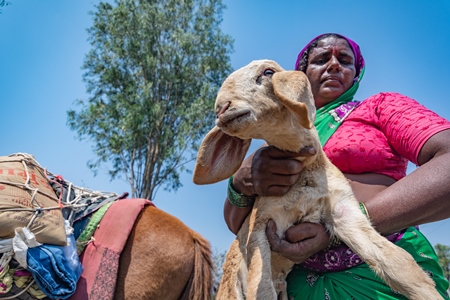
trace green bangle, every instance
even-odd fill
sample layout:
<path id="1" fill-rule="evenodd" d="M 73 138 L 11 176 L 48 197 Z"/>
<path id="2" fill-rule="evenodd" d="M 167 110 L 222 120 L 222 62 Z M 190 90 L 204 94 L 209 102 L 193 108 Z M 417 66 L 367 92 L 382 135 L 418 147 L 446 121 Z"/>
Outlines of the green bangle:
<path id="1" fill-rule="evenodd" d="M 229 179 L 228 183 L 227 196 L 229 201 L 233 206 L 241 208 L 249 207 L 253 205 L 256 198 L 256 196 L 247 196 L 243 194 L 241 194 L 235 191 L 232 187 L 233 176 L 232 175 Z"/>
<path id="2" fill-rule="evenodd" d="M 368 219 L 370 220 L 370 217 L 366 207 L 364 204 L 365 203 L 359 202 L 359 205 L 362 212 L 367 218 Z"/>

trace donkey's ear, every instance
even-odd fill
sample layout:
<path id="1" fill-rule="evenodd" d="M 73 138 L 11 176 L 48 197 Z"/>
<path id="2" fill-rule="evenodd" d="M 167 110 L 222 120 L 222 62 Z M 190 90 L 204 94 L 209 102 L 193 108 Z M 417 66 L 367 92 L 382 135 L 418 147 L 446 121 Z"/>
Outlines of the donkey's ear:
<path id="1" fill-rule="evenodd" d="M 214 127 L 205 137 L 200 147 L 193 176 L 193 182 L 197 184 L 209 184 L 218 182 L 227 178 L 234 174 L 238 169 L 244 159 L 248 149 L 251 143 L 251 139 L 244 140 L 236 137 L 230 136 L 224 133 L 218 127 Z"/>
<path id="2" fill-rule="evenodd" d="M 313 126 L 315 118 L 315 112 L 314 101 L 309 82 L 305 74 L 299 71 L 283 71 L 274 73 L 272 80 L 275 95 L 282 104 L 293 111 L 298 116 L 300 124 L 304 127 L 309 129 Z"/>

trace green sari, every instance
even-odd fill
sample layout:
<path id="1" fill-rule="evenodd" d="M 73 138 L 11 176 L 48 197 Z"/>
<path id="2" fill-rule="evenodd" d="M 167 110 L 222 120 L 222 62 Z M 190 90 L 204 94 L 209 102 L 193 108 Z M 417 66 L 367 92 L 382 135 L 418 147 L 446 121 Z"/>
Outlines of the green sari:
<path id="1" fill-rule="evenodd" d="M 287 288 L 289 299 L 316 300 L 320 299 L 335 300 L 344 300 L 351 299 L 364 300 L 381 299 L 385 300 L 398 299 L 408 299 L 390 288 L 371 270 L 367 264 L 364 263 L 346 270 L 335 272 L 314 272 L 296 265 L 288 276 L 287 280 L 288 284 Z M 401 239 L 395 244 L 404 249 L 413 256 L 416 261 L 430 276 L 435 281 L 437 289 L 444 299 L 449 300 L 447 292 L 450 283 L 445 279 L 441 266 L 439 265 L 437 256 L 433 248 L 426 238 L 414 227 L 410 227 L 406 231 Z"/>

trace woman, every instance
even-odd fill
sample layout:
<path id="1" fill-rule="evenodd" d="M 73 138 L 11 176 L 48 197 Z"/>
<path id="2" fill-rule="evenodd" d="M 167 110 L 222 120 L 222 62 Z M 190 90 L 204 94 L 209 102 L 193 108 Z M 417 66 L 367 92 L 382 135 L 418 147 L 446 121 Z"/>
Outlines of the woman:
<path id="1" fill-rule="evenodd" d="M 296 70 L 305 72 L 310 82 L 317 110 L 316 125 L 326 154 L 348 179 L 358 200 L 363 204 L 363 211 L 380 233 L 410 253 L 435 281 L 438 290 L 447 299 L 446 291 L 449 286 L 443 275 L 432 247 L 422 234 L 413 226 L 449 218 L 450 212 L 450 123 L 406 96 L 395 93 L 380 93 L 360 102 L 352 101 L 364 73 L 365 64 L 358 45 L 348 38 L 335 34 L 325 34 L 315 38 L 300 52 L 296 64 Z M 274 222 L 269 222 L 266 232 L 273 251 L 280 253 L 298 264 L 288 276 L 288 295 L 294 299 L 405 299 L 382 282 L 353 252 L 336 240 L 331 240 L 322 224 L 302 223 L 287 229 L 284 240 L 277 236 Z M 288 153 L 269 146 L 263 146 L 247 159 L 233 177 L 224 209 L 225 219 L 231 231 L 237 233 L 249 212 L 255 196 L 284 195 L 297 180 L 302 168 L 301 163 L 294 157 L 314 155 L 315 149 L 304 149 L 299 153 Z M 408 160 L 421 166 L 406 177 L 406 171 Z"/>

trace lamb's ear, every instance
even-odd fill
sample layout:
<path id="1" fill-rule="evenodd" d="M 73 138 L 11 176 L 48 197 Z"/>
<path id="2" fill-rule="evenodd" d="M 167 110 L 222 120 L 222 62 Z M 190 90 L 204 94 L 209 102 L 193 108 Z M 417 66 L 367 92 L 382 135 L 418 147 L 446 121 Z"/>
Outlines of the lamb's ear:
<path id="1" fill-rule="evenodd" d="M 230 136 L 222 132 L 218 127 L 214 127 L 205 137 L 200 147 L 193 176 L 193 182 L 197 184 L 209 184 L 218 182 L 227 178 L 234 174 L 237 171 L 245 157 L 247 151 L 251 143 L 250 139 L 245 140 L 235 137 Z"/>
<path id="2" fill-rule="evenodd" d="M 282 71 L 274 73 L 272 80 L 275 95 L 281 103 L 298 115 L 300 122 L 302 126 L 309 129 L 313 126 L 315 118 L 315 111 L 314 102 L 309 82 L 305 74 L 299 71 Z"/>

